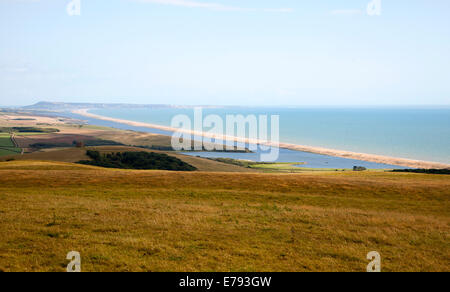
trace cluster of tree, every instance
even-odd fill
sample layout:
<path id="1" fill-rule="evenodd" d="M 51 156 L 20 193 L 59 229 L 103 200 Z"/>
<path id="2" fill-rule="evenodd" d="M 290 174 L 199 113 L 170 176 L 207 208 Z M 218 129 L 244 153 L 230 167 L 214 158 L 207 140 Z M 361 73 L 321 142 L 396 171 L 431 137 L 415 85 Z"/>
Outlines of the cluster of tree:
<path id="1" fill-rule="evenodd" d="M 151 146 L 134 146 L 134 147 L 146 149 L 152 150 L 165 151 L 173 151 L 175 150 L 171 147 L 173 146 L 161 146 L 153 145 Z"/>
<path id="2" fill-rule="evenodd" d="M 39 149 L 61 148 L 76 147 L 82 147 L 86 146 L 90 147 L 95 146 L 122 146 L 123 144 L 114 141 L 106 140 L 89 140 L 85 141 L 73 141 L 72 144 L 66 143 L 35 143 L 30 145 L 30 148 Z"/>
<path id="3" fill-rule="evenodd" d="M 368 169 L 366 167 L 358 166 L 354 166 L 353 169 L 353 171 L 365 171 Z"/>
<path id="4" fill-rule="evenodd" d="M 42 149 L 59 148 L 63 148 L 72 147 L 72 144 L 64 143 L 35 143 L 28 146 L 31 148 L 38 149 Z"/>
<path id="5" fill-rule="evenodd" d="M 26 127 L 1 127 L 0 130 L 0 132 L 4 132 L 11 133 L 9 132 L 28 133 L 52 133 L 61 132 L 57 129 L 51 128 L 44 128 Z"/>
<path id="6" fill-rule="evenodd" d="M 79 141 L 75 141 L 74 140 L 73 145 L 77 145 L 78 142 L 83 142 L 84 145 L 89 147 L 98 146 L 124 146 L 124 144 L 115 141 L 109 140 L 105 140 L 99 139 L 97 140 L 93 140 Z"/>
<path id="7" fill-rule="evenodd" d="M 432 174 L 437 174 L 450 175 L 450 169 L 396 169 L 398 170 L 393 170 L 393 172 L 398 172 L 413 173 Z"/>
<path id="8" fill-rule="evenodd" d="M 188 164 L 177 158 L 163 154 L 144 152 L 125 152 L 102 154 L 97 151 L 88 150 L 87 154 L 92 160 L 78 162 L 81 164 L 97 166 L 108 168 L 133 169 L 142 170 L 160 170 L 183 171 L 193 171 L 198 170 L 193 166 Z"/>

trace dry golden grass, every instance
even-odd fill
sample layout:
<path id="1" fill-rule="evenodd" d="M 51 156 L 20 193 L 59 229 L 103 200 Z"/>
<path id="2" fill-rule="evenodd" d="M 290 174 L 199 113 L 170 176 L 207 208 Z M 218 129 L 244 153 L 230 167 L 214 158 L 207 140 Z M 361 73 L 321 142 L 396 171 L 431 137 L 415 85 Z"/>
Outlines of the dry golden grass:
<path id="1" fill-rule="evenodd" d="M 383 271 L 449 271 L 450 258 L 449 243 L 450 219 L 450 180 L 448 176 L 370 172 L 362 173 L 336 173 L 268 174 L 143 171 L 110 170 L 66 163 L 36 162 L 0 162 L 0 271 L 64 271 L 67 263 L 64 256 L 73 249 L 82 253 L 82 271 L 365 271 L 367 252 L 374 250 L 381 253 Z"/>

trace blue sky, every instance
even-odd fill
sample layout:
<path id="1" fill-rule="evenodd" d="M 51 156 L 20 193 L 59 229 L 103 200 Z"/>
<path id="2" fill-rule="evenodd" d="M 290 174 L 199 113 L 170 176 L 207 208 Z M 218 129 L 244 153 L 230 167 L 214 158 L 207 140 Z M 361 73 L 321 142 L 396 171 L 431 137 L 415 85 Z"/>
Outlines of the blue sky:
<path id="1" fill-rule="evenodd" d="M 81 16 L 69 16 L 65 8 L 72 0 L 0 0 L 0 105 L 27 105 L 41 100 L 75 102 L 106 102 L 239 105 L 413 105 L 450 104 L 450 0 L 382 0 L 381 16 L 367 16 L 366 7 L 371 0 L 312 0 L 308 1 L 292 0 L 191 0 L 81 0 Z"/>

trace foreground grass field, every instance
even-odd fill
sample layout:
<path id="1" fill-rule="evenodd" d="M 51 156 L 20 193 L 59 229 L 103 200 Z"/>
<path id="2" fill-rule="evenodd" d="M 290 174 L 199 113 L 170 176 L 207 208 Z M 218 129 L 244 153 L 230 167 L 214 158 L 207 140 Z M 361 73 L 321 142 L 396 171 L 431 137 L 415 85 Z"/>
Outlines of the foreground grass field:
<path id="1" fill-rule="evenodd" d="M 68 262 L 65 258 L 68 252 L 74 250 L 82 254 L 82 271 L 365 271 L 367 263 L 366 256 L 369 251 L 377 251 L 382 255 L 382 271 L 449 271 L 450 257 L 449 243 L 450 219 L 450 176 L 373 172 L 315 172 L 300 174 L 216 173 L 201 172 L 181 173 L 158 171 L 129 171 L 105 169 L 59 162 L 15 161 L 0 163 L 0 271 L 64 271 Z"/>

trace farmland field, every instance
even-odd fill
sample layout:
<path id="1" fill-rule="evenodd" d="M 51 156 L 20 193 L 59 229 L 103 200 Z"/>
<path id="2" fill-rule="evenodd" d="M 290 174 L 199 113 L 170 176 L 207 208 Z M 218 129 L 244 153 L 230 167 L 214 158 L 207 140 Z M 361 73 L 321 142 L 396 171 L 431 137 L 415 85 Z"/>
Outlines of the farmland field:
<path id="1" fill-rule="evenodd" d="M 14 145 L 11 139 L 9 133 L 8 136 L 0 136 L 0 147 L 14 147 Z"/>
<path id="2" fill-rule="evenodd" d="M 0 136 L 0 157 L 3 156 L 15 155 L 20 154 L 21 150 L 22 149 L 14 147 L 14 143 L 12 141 L 9 133 L 1 133 Z"/>
<path id="3" fill-rule="evenodd" d="M 20 149 L 19 151 L 18 148 L 0 148 L 0 156 L 5 156 L 16 155 L 20 153 Z"/>

